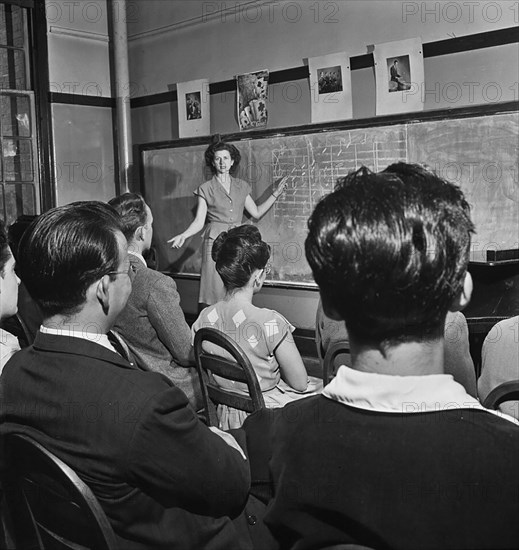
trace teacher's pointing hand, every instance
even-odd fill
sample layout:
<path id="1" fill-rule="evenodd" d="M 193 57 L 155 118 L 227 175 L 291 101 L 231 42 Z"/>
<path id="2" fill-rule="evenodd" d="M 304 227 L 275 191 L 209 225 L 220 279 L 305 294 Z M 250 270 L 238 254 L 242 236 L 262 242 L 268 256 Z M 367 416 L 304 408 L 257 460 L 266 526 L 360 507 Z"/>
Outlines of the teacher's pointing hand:
<path id="1" fill-rule="evenodd" d="M 166 242 L 171 243 L 171 248 L 181 248 L 184 244 L 186 240 L 186 236 L 182 235 L 184 234 L 180 234 L 175 236 Z"/>
<path id="2" fill-rule="evenodd" d="M 288 176 L 284 176 L 279 180 L 275 183 L 276 187 L 272 194 L 277 199 L 285 190 L 288 183 Z"/>

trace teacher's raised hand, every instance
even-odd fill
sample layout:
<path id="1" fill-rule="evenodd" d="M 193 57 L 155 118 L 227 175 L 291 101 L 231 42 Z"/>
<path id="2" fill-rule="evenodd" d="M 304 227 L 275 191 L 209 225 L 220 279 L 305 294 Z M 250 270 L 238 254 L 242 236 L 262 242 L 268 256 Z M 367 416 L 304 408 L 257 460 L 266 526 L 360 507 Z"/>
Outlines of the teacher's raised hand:
<path id="1" fill-rule="evenodd" d="M 284 176 L 278 180 L 274 183 L 275 189 L 272 194 L 276 199 L 284 192 L 288 183 L 288 176 Z"/>

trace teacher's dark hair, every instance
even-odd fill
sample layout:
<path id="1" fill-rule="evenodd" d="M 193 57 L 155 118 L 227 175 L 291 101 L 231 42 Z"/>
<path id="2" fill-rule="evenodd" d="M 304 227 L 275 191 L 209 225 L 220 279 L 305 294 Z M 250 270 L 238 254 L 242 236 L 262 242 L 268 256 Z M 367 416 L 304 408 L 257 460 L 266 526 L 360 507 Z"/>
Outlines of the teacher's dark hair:
<path id="1" fill-rule="evenodd" d="M 120 262 L 117 233 L 122 232 L 119 215 L 111 206 L 101 202 L 91 201 L 74 203 L 51 209 L 37 218 L 25 232 L 20 242 L 18 264 L 20 276 L 31 296 L 39 305 L 45 318 L 57 314 L 67 315 L 76 313 L 86 300 L 86 292 L 92 283 L 112 271 L 116 271 Z"/>
<path id="2" fill-rule="evenodd" d="M 262 240 L 261 234 L 257 227 L 252 225 L 243 225 L 222 233 L 215 239 L 212 249 L 212 257 L 216 264 L 216 269 L 222 279 L 226 290 L 230 292 L 244 287 L 249 281 L 252 274 L 255 270 L 265 268 L 270 257 L 270 246 Z"/>
<path id="3" fill-rule="evenodd" d="M 390 343 L 421 340 L 443 334 L 443 324 L 448 310 L 462 290 L 468 265 L 471 234 L 474 230 L 469 214 L 469 207 L 460 188 L 417 166 L 400 163 L 377 175 L 364 167 L 340 180 L 334 192 L 324 197 L 317 205 L 308 222 L 309 233 L 305 242 L 306 256 L 323 299 L 346 323 L 347 329 L 360 341 Z"/>
<path id="4" fill-rule="evenodd" d="M 225 150 L 229 152 L 230 156 L 233 161 L 233 165 L 230 170 L 230 174 L 234 175 L 238 168 L 241 159 L 241 155 L 238 149 L 233 144 L 227 143 L 221 140 L 219 135 L 213 136 L 211 145 L 205 150 L 205 160 L 206 164 L 211 170 L 214 175 L 216 172 L 214 165 L 214 158 L 217 151 Z"/>

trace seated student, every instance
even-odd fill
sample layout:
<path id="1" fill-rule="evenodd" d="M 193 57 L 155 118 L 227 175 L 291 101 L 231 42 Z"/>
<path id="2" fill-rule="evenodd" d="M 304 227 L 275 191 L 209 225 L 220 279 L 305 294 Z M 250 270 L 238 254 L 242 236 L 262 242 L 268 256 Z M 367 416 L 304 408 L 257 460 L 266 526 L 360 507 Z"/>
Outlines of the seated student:
<path id="1" fill-rule="evenodd" d="M 157 271 L 148 268 L 143 256 L 150 248 L 153 234 L 153 214 L 141 195 L 134 193 L 126 193 L 108 201 L 121 217 L 122 230 L 129 244 L 128 250 L 130 263 L 133 271 L 130 275 L 132 282 L 132 289 L 126 306 L 116 320 L 114 328 L 123 336 L 141 368 L 162 373 L 184 392 L 196 410 L 202 407 L 202 400 L 191 342 L 191 333 L 180 305 L 180 297 L 173 279 Z"/>
<path id="2" fill-rule="evenodd" d="M 470 354 L 468 325 L 465 317 L 461 311 L 448 311 L 445 322 L 444 331 L 444 372 L 453 376 L 454 380 L 463 385 L 469 395 L 477 397 L 475 368 Z M 323 361 L 327 348 L 335 342 L 344 342 L 348 345 L 348 337 L 344 321 L 336 321 L 326 316 L 320 300 L 316 316 L 316 342 L 319 356 Z M 427 180 L 430 174 L 428 169 L 419 165 L 403 163 L 394 163 L 383 171 L 394 174 L 404 181 L 410 180 L 411 183 L 419 179 Z M 335 363 L 337 365 L 344 364 L 351 367 L 351 357 L 346 355 L 340 355 Z"/>
<path id="3" fill-rule="evenodd" d="M 237 522 L 230 519 L 239 515 L 247 498 L 250 481 L 248 464 L 233 437 L 215 428 L 210 429 L 197 419 L 184 393 L 164 376 L 133 367 L 114 351 L 106 335 L 124 306 L 131 290 L 130 261 L 118 214 L 109 206 L 99 202 L 82 202 L 52 209 L 41 215 L 23 237 L 18 261 L 21 277 L 44 314 L 44 321 L 33 345 L 18 352 L 7 364 L 0 379 L 2 398 L 8 405 L 0 409 L 0 434 L 23 433 L 38 441 L 72 468 L 93 490 L 115 531 L 119 548 L 138 550 L 185 548 L 230 549 L 250 548 L 250 542 L 242 515 Z"/>
<path id="4" fill-rule="evenodd" d="M 519 315 L 498 322 L 490 331 L 484 341 L 482 349 L 482 367 L 481 374 L 478 380 L 478 389 L 480 400 L 484 401 L 491 391 L 504 382 L 519 381 Z M 519 420 L 519 401 L 511 400 L 499 404 L 499 410 Z"/>
<path id="5" fill-rule="evenodd" d="M 20 281 L 15 272 L 15 260 L 9 246 L 4 224 L 0 219 L 0 321 L 15 315 L 17 311 L 18 286 Z M 9 332 L 0 328 L 0 375 L 5 364 L 16 352 L 20 350 L 20 346 L 17 338 Z"/>
<path id="6" fill-rule="evenodd" d="M 270 466 L 276 494 L 264 518 L 283 548 L 307 549 L 352 542 L 375 548 L 423 549 L 516 548 L 519 537 L 519 467 L 519 423 L 486 410 L 450 376 L 444 374 L 444 325 L 447 312 L 463 308 L 469 300 L 473 283 L 467 270 L 472 228 L 468 204 L 459 188 L 429 173 L 422 178 L 402 180 L 390 173 L 374 174 L 364 167 L 340 181 L 335 191 L 321 200 L 311 216 L 305 250 L 328 317 L 345 321 L 350 340 L 352 368 L 342 366 L 322 394 L 288 404 L 282 411 L 260 411 L 245 422 L 250 451 L 255 435 L 269 441 L 262 429 L 271 421 L 272 451 Z"/>
<path id="7" fill-rule="evenodd" d="M 212 256 L 216 264 L 216 269 L 223 281 L 226 292 L 225 299 L 203 310 L 192 327 L 193 336 L 202 327 L 213 327 L 225 333 L 236 341 L 249 358 L 258 378 L 267 407 L 282 407 L 287 403 L 320 389 L 320 381 L 314 378 L 310 381 L 299 352 L 291 335 L 294 328 L 285 317 L 273 310 L 255 307 L 252 302 L 253 295 L 261 290 L 269 269 L 270 246 L 262 240 L 258 229 L 251 225 L 243 225 L 220 234 L 213 244 Z M 245 412 L 219 405 L 218 414 L 221 427 L 225 429 L 239 427 L 247 416 Z M 217 382 L 222 386 L 243 393 L 248 393 L 244 384 L 217 378 Z M 217 346 L 207 344 L 209 350 L 218 353 Z"/>

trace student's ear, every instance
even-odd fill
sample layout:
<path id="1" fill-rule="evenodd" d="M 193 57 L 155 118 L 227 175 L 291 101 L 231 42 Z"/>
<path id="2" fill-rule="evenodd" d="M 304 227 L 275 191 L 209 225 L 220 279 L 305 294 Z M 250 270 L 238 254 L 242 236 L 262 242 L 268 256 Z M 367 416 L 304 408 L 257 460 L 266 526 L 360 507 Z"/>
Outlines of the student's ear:
<path id="1" fill-rule="evenodd" d="M 254 283 L 253 283 L 255 287 L 258 287 L 262 285 L 262 281 L 261 279 L 264 272 L 264 270 L 262 269 L 260 270 L 256 270 L 253 275 L 254 279 Z"/>
<path id="2" fill-rule="evenodd" d="M 104 314 L 107 314 L 109 309 L 109 304 L 110 282 L 110 275 L 104 275 L 98 283 L 96 287 L 96 296 L 99 302 L 102 306 Z"/>
<path id="3" fill-rule="evenodd" d="M 135 230 L 134 237 L 136 241 L 143 241 L 145 236 L 144 235 L 144 226 L 140 226 Z"/>
<path id="4" fill-rule="evenodd" d="M 332 304 L 331 300 L 329 300 L 321 293 L 321 298 L 324 314 L 329 318 L 333 320 L 340 321 L 344 320 L 341 316 Z"/>
<path id="5" fill-rule="evenodd" d="M 462 288 L 459 294 L 455 299 L 453 303 L 449 309 L 454 312 L 455 311 L 460 311 L 466 307 L 470 301 L 472 293 L 473 287 L 473 283 L 471 275 L 467 270 L 465 277 Z"/>

